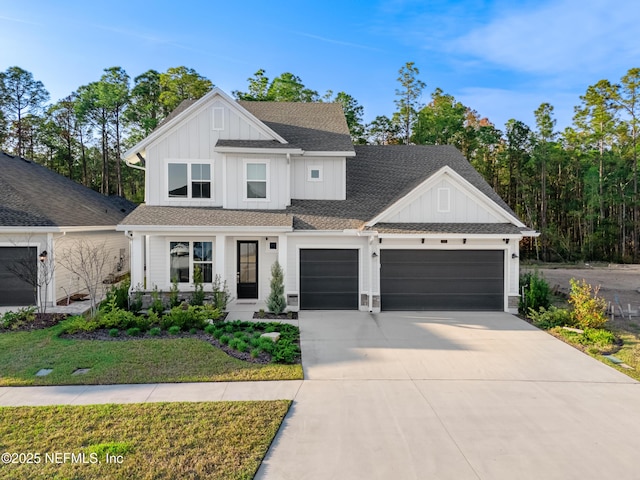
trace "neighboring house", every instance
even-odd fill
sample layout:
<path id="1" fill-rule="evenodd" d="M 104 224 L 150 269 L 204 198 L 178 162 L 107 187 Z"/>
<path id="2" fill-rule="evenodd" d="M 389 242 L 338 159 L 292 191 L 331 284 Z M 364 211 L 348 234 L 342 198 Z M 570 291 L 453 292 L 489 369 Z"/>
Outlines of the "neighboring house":
<path id="1" fill-rule="evenodd" d="M 271 266 L 277 259 L 285 272 L 285 293 L 289 309 L 432 310 L 481 310 L 512 311 L 518 307 L 519 243 L 524 236 L 534 236 L 455 148 L 448 146 L 353 146 L 341 107 L 337 104 L 317 103 L 237 102 L 217 88 L 199 100 L 182 104 L 161 126 L 123 155 L 127 163 L 146 168 L 146 204 L 140 206 L 117 226 L 132 238 L 132 286 L 168 291 L 176 278 L 182 291 L 193 290 L 193 268 L 200 267 L 208 290 L 216 276 L 225 281 L 237 302 L 256 303 L 256 308 L 262 307 L 270 291 Z"/>
<path id="2" fill-rule="evenodd" d="M 117 276 L 129 270 L 129 241 L 120 232 L 116 232 L 116 226 L 136 205 L 119 197 L 107 197 L 33 162 L 0 152 L 0 306 L 16 306 L 33 305 L 37 298 L 39 303 L 51 304 L 83 289 L 80 280 L 61 265 L 61 260 L 80 239 L 91 245 L 105 245 L 108 255 L 105 273 Z M 46 282 L 39 280 L 45 269 L 52 273 L 50 281 Z M 42 286 L 42 290 L 34 293 L 34 284 Z M 21 270 L 21 276 L 11 273 L 17 268 Z M 29 277 L 37 281 L 24 281 Z"/>

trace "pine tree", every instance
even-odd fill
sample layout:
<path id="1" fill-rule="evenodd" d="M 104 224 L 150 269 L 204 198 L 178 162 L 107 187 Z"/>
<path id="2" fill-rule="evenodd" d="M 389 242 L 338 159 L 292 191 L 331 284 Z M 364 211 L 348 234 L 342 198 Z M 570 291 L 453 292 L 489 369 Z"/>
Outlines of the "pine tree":
<path id="1" fill-rule="evenodd" d="M 271 272 L 272 276 L 271 283 L 271 291 L 267 301 L 267 306 L 270 312 L 277 314 L 282 313 L 286 307 L 286 303 L 284 295 L 284 274 L 278 260 L 272 265 Z"/>

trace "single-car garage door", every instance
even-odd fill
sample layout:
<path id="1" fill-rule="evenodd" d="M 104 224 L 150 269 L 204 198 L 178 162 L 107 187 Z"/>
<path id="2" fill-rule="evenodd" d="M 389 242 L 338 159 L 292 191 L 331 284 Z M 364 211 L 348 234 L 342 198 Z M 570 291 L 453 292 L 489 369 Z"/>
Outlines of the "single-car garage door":
<path id="1" fill-rule="evenodd" d="M 35 280 L 35 276 L 37 273 L 37 260 L 35 247 L 0 247 L 0 306 L 20 306 L 33 305 L 35 300 L 33 288 L 25 279 L 30 278 Z M 19 275 L 15 274 L 18 269 Z"/>
<path id="2" fill-rule="evenodd" d="M 358 309 L 358 289 L 359 285 L 358 276 L 358 249 L 301 249 L 300 254 L 300 308 L 308 310 L 319 310 Z"/>
<path id="3" fill-rule="evenodd" d="M 473 310 L 504 311 L 504 252 L 500 250 L 466 250 L 462 251 L 440 250 L 390 250 L 382 249 L 381 254 L 381 310 Z"/>

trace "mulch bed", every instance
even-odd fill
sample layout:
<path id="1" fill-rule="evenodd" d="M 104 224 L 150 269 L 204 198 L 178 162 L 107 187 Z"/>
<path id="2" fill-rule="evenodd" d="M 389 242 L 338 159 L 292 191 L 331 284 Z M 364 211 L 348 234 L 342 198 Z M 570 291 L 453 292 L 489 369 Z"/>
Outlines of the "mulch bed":
<path id="1" fill-rule="evenodd" d="M 268 312 L 254 312 L 253 319 L 266 320 L 298 320 L 298 312 L 292 312 L 288 313 L 276 314 Z"/>
<path id="2" fill-rule="evenodd" d="M 53 313 L 36 313 L 33 321 L 26 322 L 7 328 L 0 327 L 0 333 L 7 332 L 32 331 L 48 328 L 56 325 L 67 317 L 67 314 Z"/>

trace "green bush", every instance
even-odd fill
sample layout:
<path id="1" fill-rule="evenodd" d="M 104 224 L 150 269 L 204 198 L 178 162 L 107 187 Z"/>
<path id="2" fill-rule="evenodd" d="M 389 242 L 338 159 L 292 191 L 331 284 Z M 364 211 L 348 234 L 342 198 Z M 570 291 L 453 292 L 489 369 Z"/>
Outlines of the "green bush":
<path id="1" fill-rule="evenodd" d="M 126 333 L 130 336 L 137 337 L 141 335 L 141 329 L 137 327 L 134 327 L 127 329 Z"/>
<path id="2" fill-rule="evenodd" d="M 569 302 L 573 307 L 572 314 L 576 324 L 582 329 L 590 328 L 595 329 L 601 328 L 607 323 L 607 318 L 605 314 L 606 306 L 606 300 L 597 296 L 600 287 L 593 288 L 583 280 L 579 282 L 574 279 L 570 279 L 571 289 Z"/>
<path id="3" fill-rule="evenodd" d="M 231 338 L 228 343 L 228 345 L 230 348 L 237 349 L 237 345 L 241 342 L 241 340 L 237 338 Z"/>
<path id="4" fill-rule="evenodd" d="M 272 354 L 272 363 L 281 363 L 290 364 L 294 363 L 296 359 L 300 353 L 299 347 L 289 339 L 281 337 L 274 345 L 274 348 Z"/>
<path id="5" fill-rule="evenodd" d="M 616 340 L 615 335 L 611 332 L 605 329 L 598 329 L 588 328 L 584 330 L 583 337 L 588 344 L 592 344 L 598 347 L 607 347 L 615 344 Z"/>
<path id="6" fill-rule="evenodd" d="M 235 348 L 236 348 L 237 351 L 242 352 L 246 352 L 248 348 L 248 344 L 244 341 L 243 340 L 239 340 Z"/>
<path id="7" fill-rule="evenodd" d="M 179 295 L 178 278 L 174 277 L 170 291 L 169 298 L 169 308 L 173 308 L 180 305 Z"/>
<path id="8" fill-rule="evenodd" d="M 133 312 L 121 309 L 118 307 L 113 307 L 109 312 L 101 312 L 98 314 L 97 321 L 99 325 L 99 328 L 104 328 L 108 329 L 112 328 L 116 328 L 124 330 L 137 326 L 138 318 Z"/>
<path id="9" fill-rule="evenodd" d="M 221 344 L 226 345 L 230 342 L 230 337 L 227 335 L 221 335 L 219 339 L 219 340 Z"/>
<path id="10" fill-rule="evenodd" d="M 114 337 L 114 338 L 119 336 L 119 329 L 115 328 L 111 328 L 108 333 L 110 337 Z"/>
<path id="11" fill-rule="evenodd" d="M 141 287 L 138 283 L 135 288 L 134 292 L 133 297 L 129 299 L 129 310 L 136 314 L 142 309 L 143 303 L 143 292 Z"/>
<path id="12" fill-rule="evenodd" d="M 154 327 L 149 330 L 149 335 L 154 336 L 159 336 L 161 332 L 161 329 L 158 327 Z"/>
<path id="13" fill-rule="evenodd" d="M 129 295 L 130 281 L 128 279 L 117 285 L 113 285 L 107 293 L 104 301 L 99 308 L 104 311 L 110 311 L 114 306 L 118 308 L 126 310 L 129 309 Z"/>
<path id="14" fill-rule="evenodd" d="M 202 272 L 200 267 L 196 266 L 194 269 L 194 291 L 191 298 L 191 302 L 190 302 L 192 306 L 202 306 L 204 303 L 205 294 L 204 293 Z"/>
<path id="15" fill-rule="evenodd" d="M 181 330 L 180 327 L 176 326 L 172 326 L 168 328 L 168 330 L 169 334 L 174 335 L 175 335 L 179 334 Z"/>
<path id="16" fill-rule="evenodd" d="M 158 290 L 157 286 L 153 286 L 155 287 L 151 293 L 152 301 L 150 307 L 149 305 L 149 310 L 155 312 L 160 315 L 164 312 L 165 307 L 164 303 L 162 299 L 162 293 Z"/>
<path id="17" fill-rule="evenodd" d="M 286 301 L 284 295 L 284 274 L 278 260 L 272 265 L 271 272 L 272 277 L 270 284 L 270 294 L 267 300 L 267 306 L 270 312 L 278 315 L 284 311 L 286 307 Z"/>
<path id="18" fill-rule="evenodd" d="M 259 348 L 254 348 L 251 352 L 251 357 L 255 359 L 256 358 L 260 355 L 261 351 Z"/>
<path id="19" fill-rule="evenodd" d="M 192 329 L 201 330 L 208 324 L 205 322 L 213 316 L 219 317 L 219 312 L 211 307 L 207 306 L 196 306 L 183 304 L 182 306 L 172 308 L 171 311 L 162 318 L 161 324 L 164 329 L 167 329 L 171 326 L 177 326 L 184 331 L 188 331 Z"/>
<path id="20" fill-rule="evenodd" d="M 229 292 L 228 287 L 226 280 L 222 283 L 220 275 L 215 275 L 215 277 L 212 285 L 213 293 L 213 305 L 222 312 L 226 310 L 229 301 L 231 297 Z"/>
<path id="21" fill-rule="evenodd" d="M 217 331 L 217 327 L 214 325 L 207 325 L 204 329 L 205 332 L 211 335 L 212 335 Z"/>
<path id="22" fill-rule="evenodd" d="M 271 339 L 264 337 L 259 339 L 258 347 L 264 351 L 270 354 L 272 354 L 275 348 L 275 344 Z"/>
<path id="23" fill-rule="evenodd" d="M 20 309 L 16 312 L 8 311 L 4 315 L 0 316 L 0 328 L 9 329 L 14 329 L 18 328 L 23 325 L 27 324 L 34 321 L 36 317 L 36 307 L 26 307 Z"/>
<path id="24" fill-rule="evenodd" d="M 539 311 L 536 311 L 530 308 L 528 317 L 532 320 L 534 325 L 543 329 L 550 329 L 559 326 L 570 326 L 574 325 L 574 320 L 571 312 L 565 309 L 561 309 L 551 305 L 548 310 L 541 306 Z"/>
<path id="25" fill-rule="evenodd" d="M 219 340 L 224 333 L 224 330 L 220 328 L 218 328 L 214 330 L 213 333 L 214 338 L 218 339 Z"/>
<path id="26" fill-rule="evenodd" d="M 520 292 L 524 291 L 523 297 L 521 297 L 519 304 L 519 312 L 523 314 L 527 313 L 532 309 L 539 312 L 540 308 L 548 309 L 550 305 L 550 289 L 548 284 L 537 272 L 528 272 L 520 276 Z"/>
<path id="27" fill-rule="evenodd" d="M 100 326 L 97 322 L 93 320 L 89 320 L 83 316 L 78 315 L 67 318 L 64 323 L 63 332 L 69 334 L 73 334 L 81 332 L 89 332 L 94 331 L 100 328 Z"/>

